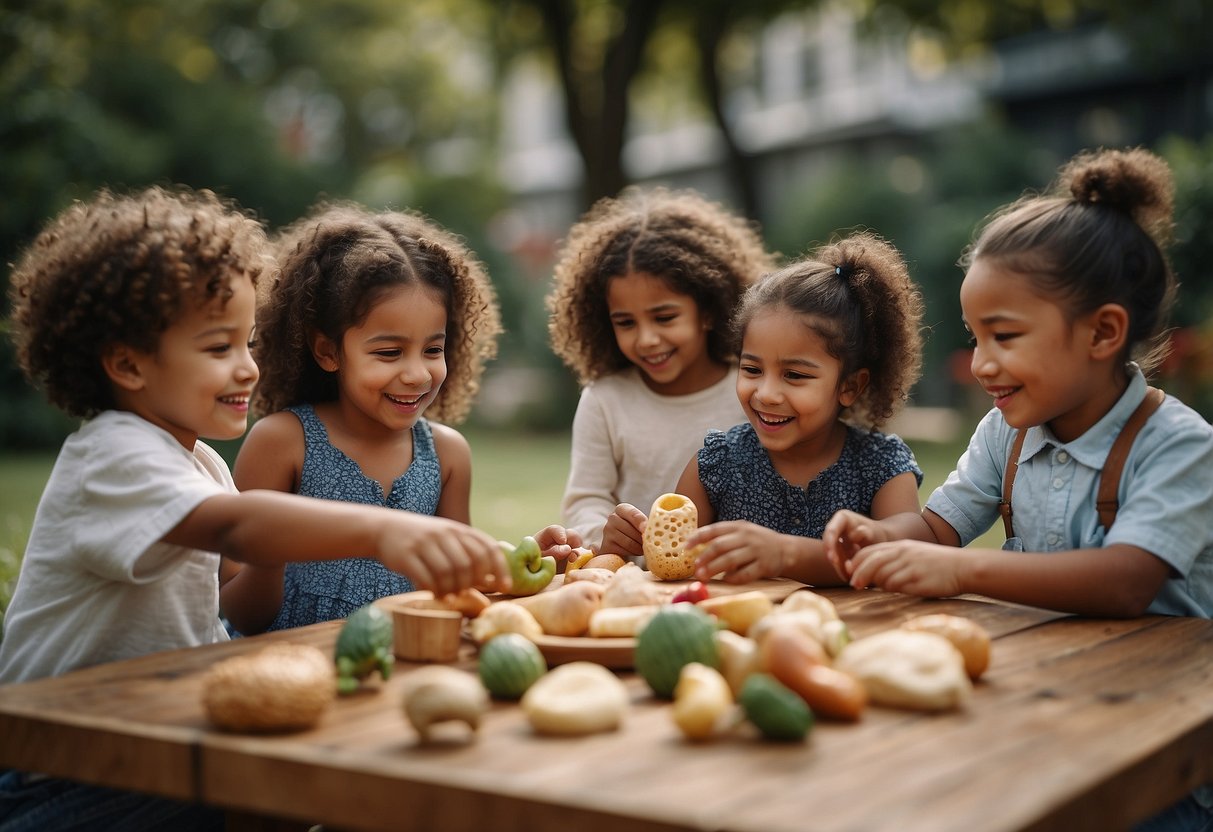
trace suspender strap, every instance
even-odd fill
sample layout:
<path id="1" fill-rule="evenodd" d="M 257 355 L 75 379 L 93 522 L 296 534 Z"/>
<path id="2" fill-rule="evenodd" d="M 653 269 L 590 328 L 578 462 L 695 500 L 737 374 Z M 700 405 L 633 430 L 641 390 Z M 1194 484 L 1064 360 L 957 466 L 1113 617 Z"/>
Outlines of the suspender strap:
<path id="1" fill-rule="evenodd" d="M 1122 428 L 1110 450 L 1101 473 L 1096 505 L 1100 522 L 1105 530 L 1110 529 L 1119 508 L 1118 489 L 1124 464 L 1137 435 L 1148 419 L 1164 401 L 1165 393 L 1158 388 L 1148 387 L 1146 395 Z M 1003 495 L 998 507 L 1003 520 L 1007 539 L 1014 537 L 1011 504 L 1011 496 L 1025 434 L 1022 430 L 1017 432 L 1010 451 L 1003 483 Z"/>
<path id="2" fill-rule="evenodd" d="M 1019 464 L 1019 458 L 1026 432 L 1022 430 L 1017 432 L 1009 454 L 1003 481 L 1003 494 L 998 507 L 1003 520 L 1005 533 L 1008 540 L 1014 537 L 1012 518 L 1011 498 L 1015 479 Z"/>
<path id="3" fill-rule="evenodd" d="M 1097 493 L 1097 509 L 1101 525 L 1106 530 L 1110 529 L 1118 510 L 1118 489 L 1124 464 L 1134 441 L 1141 428 L 1162 403 L 1165 398 L 1163 391 L 1157 388 L 1149 387 L 1145 397 L 1125 424 L 1110 450 L 1101 473 L 1099 489 Z"/>

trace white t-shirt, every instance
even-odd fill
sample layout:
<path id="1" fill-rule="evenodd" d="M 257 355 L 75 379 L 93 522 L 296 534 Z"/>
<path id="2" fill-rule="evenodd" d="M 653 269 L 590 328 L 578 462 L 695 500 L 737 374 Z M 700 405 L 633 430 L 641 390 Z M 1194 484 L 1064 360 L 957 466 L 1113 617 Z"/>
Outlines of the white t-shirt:
<path id="1" fill-rule="evenodd" d="M 589 546 L 599 545 L 605 520 L 620 502 L 631 503 L 647 515 L 656 497 L 674 490 L 685 467 L 700 448 L 708 429 L 725 429 L 748 420 L 736 394 L 736 373 L 730 370 L 721 381 L 701 391 L 683 396 L 666 396 L 653 392 L 644 382 L 638 369 L 632 368 L 590 382 L 582 392 L 573 423 L 571 465 L 562 505 L 563 524 L 578 531 Z"/>
<path id="2" fill-rule="evenodd" d="M 106 410 L 65 440 L 40 501 L 0 643 L 0 683 L 11 683 L 59 675 L 75 669 L 163 650 L 200 645 L 228 639 L 218 615 L 218 554 L 165 544 L 160 540 L 208 497 L 236 491 L 226 462 L 212 449 L 199 440 L 192 454 L 164 430 L 131 413 Z"/>

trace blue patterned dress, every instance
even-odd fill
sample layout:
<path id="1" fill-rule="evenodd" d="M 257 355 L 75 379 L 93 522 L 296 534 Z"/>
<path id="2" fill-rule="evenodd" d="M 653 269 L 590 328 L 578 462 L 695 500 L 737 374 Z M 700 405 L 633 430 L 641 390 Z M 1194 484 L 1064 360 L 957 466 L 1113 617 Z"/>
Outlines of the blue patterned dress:
<path id="1" fill-rule="evenodd" d="M 431 428 L 425 419 L 419 419 L 413 428 L 413 461 L 407 470 L 395 481 L 385 503 L 380 483 L 366 476 L 356 462 L 331 445 L 327 431 L 310 404 L 287 409 L 300 419 L 304 429 L 305 455 L 298 493 L 314 497 L 383 506 L 432 515 L 436 512 L 441 489 L 441 471 Z M 285 572 L 283 605 L 269 630 L 277 630 L 343 618 L 374 599 L 415 589 L 409 579 L 388 569 L 376 560 L 364 557 L 349 557 L 338 560 L 288 563 Z"/>
<path id="2" fill-rule="evenodd" d="M 920 486 L 923 475 L 909 447 L 896 435 L 867 431 L 848 426 L 843 448 L 837 461 L 819 474 L 805 487 L 789 483 L 775 470 L 752 425 L 744 422 L 725 431 L 709 430 L 697 458 L 700 480 L 715 510 L 717 521 L 747 520 L 782 533 L 820 539 L 826 524 L 836 510 L 848 509 L 867 515 L 877 492 L 889 479 L 906 472 L 913 472 Z"/>

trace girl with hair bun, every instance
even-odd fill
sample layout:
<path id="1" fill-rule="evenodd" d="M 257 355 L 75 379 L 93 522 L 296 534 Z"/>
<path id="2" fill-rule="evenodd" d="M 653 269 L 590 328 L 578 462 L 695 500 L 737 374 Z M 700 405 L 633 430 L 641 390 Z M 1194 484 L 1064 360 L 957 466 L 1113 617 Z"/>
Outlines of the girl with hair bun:
<path id="1" fill-rule="evenodd" d="M 976 593 L 1013 602 L 1090 616 L 1131 617 L 1146 613 L 1211 617 L 1213 605 L 1213 427 L 1185 404 L 1147 385 L 1146 376 L 1164 356 L 1167 317 L 1177 286 L 1162 249 L 1171 226 L 1173 184 L 1169 167 L 1153 153 L 1136 150 L 1083 153 L 1064 167 L 1052 192 L 1023 198 L 994 215 L 963 259 L 968 268 L 959 293 L 965 324 L 972 336 L 971 371 L 995 404 L 978 426 L 954 472 L 929 498 L 923 511 L 877 521 L 844 511 L 831 520 L 824 539 L 831 559 L 856 587 L 872 586 L 929 597 Z M 1006 551 L 962 549 L 1001 517 L 1007 533 Z"/>
<path id="2" fill-rule="evenodd" d="M 896 248 L 870 233 L 860 233 L 820 248 L 812 255 L 768 275 L 745 293 L 733 325 L 741 346 L 735 393 L 748 420 L 725 431 L 711 430 L 681 476 L 677 490 L 696 503 L 701 527 L 685 542 L 688 547 L 703 545 L 695 568 L 700 579 L 722 573 L 733 583 L 779 575 L 818 585 L 846 583 L 826 558 L 820 537 L 833 512 L 843 507 L 878 519 L 918 510 L 917 488 L 923 476 L 910 450 L 900 438 L 876 431 L 902 405 L 919 374 L 921 299 Z"/>

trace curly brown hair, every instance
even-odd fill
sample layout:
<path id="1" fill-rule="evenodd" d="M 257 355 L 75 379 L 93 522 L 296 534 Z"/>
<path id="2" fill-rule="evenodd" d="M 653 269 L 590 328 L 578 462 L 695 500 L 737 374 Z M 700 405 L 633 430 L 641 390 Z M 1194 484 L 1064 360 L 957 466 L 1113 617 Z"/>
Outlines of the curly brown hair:
<path id="1" fill-rule="evenodd" d="M 122 196 L 104 188 L 88 201 L 74 203 L 47 224 L 22 255 L 10 278 L 11 326 L 18 364 L 30 383 L 44 390 L 50 402 L 72 417 L 90 418 L 116 405 L 111 384 L 100 358 L 108 347 L 119 344 L 155 354 L 162 333 L 187 312 L 213 300 L 230 298 L 232 281 L 245 276 L 255 284 L 262 272 L 273 266 L 262 224 L 210 191 L 153 187 Z"/>
<path id="2" fill-rule="evenodd" d="M 1129 314 L 1129 330 L 1122 359 L 1134 359 L 1148 375 L 1167 355 L 1166 325 L 1178 286 L 1163 251 L 1173 229 L 1174 181 L 1168 163 L 1146 149 L 1137 149 L 1084 151 L 1063 166 L 1053 186 L 1045 194 L 1029 194 L 996 212 L 960 261 L 966 269 L 978 257 L 988 258 L 1032 281 L 1039 291 L 1062 302 L 1072 320 L 1107 303 L 1120 304 Z"/>
<path id="3" fill-rule="evenodd" d="M 272 281 L 267 281 L 258 313 L 257 343 L 254 352 L 262 377 L 254 393 L 253 412 L 259 417 L 298 404 L 337 400 L 337 378 L 317 365 L 311 350 L 311 335 L 320 333 L 339 345 L 346 330 L 364 321 L 384 289 L 404 285 L 422 285 L 437 291 L 447 308 L 446 361 L 448 376 L 426 413 L 428 419 L 456 424 L 466 416 L 478 388 L 485 362 L 496 355 L 496 339 L 502 328 L 496 296 L 483 265 L 458 237 L 422 215 L 411 211 L 372 212 L 355 203 L 324 203 L 280 233 L 277 240 L 281 269 Z"/>
<path id="4" fill-rule="evenodd" d="M 804 322 L 822 337 L 829 353 L 841 361 L 843 376 L 865 368 L 869 371 L 869 382 L 844 418 L 861 427 L 878 428 L 901 407 L 921 372 L 922 345 L 920 328 L 923 306 L 920 292 L 911 279 L 902 256 L 892 244 L 869 232 L 860 232 L 832 242 L 761 280 L 744 295 L 733 324 L 739 340 L 757 311 L 772 306 L 782 306 L 806 317 Z"/>
<path id="5" fill-rule="evenodd" d="M 730 362 L 735 356 L 735 348 L 728 322 L 744 290 L 774 265 L 774 257 L 766 251 L 756 227 L 694 191 L 628 188 L 617 198 L 600 199 L 570 230 L 555 267 L 553 288 L 546 299 L 552 348 L 583 384 L 631 366 L 618 346 L 607 307 L 608 281 L 634 272 L 646 272 L 663 279 L 671 290 L 692 297 L 704 319 L 711 323 L 707 345 L 710 357 L 719 362 Z"/>

